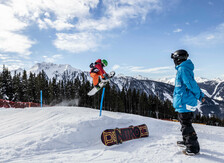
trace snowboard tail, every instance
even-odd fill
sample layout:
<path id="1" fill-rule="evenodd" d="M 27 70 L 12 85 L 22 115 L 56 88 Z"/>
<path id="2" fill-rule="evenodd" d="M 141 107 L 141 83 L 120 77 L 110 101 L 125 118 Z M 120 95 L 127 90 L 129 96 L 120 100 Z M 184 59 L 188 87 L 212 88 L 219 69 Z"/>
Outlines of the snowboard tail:
<path id="1" fill-rule="evenodd" d="M 100 88 L 98 89 L 95 87 L 91 90 L 89 91 L 87 95 L 89 96 L 93 96 L 94 95 L 100 90 L 101 90 L 101 87 L 102 88 L 110 81 L 103 81 L 105 82 L 100 82 L 99 84 Z"/>
<path id="2" fill-rule="evenodd" d="M 107 146 L 111 146 L 115 144 L 121 144 L 122 142 L 130 140 L 135 139 L 146 137 L 150 136 L 149 135 L 147 126 L 144 124 L 136 126 L 129 126 L 128 128 L 124 128 L 108 129 L 104 131 L 103 132 L 101 135 L 101 140 L 103 144 Z"/>

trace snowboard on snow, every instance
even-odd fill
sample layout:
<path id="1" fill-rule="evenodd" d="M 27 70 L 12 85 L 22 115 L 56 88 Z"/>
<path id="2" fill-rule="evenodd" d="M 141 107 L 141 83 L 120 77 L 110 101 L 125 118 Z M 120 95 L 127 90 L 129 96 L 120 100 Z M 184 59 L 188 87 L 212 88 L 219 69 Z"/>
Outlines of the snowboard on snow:
<path id="1" fill-rule="evenodd" d="M 110 79 L 104 80 L 99 83 L 100 89 L 95 88 L 95 87 L 91 90 L 89 91 L 87 95 L 89 96 L 93 96 L 94 95 L 105 86 L 106 86 L 106 85 L 110 80 L 113 76 L 114 78 L 115 72 L 113 71 L 108 74 L 109 78 Z"/>
<path id="2" fill-rule="evenodd" d="M 130 126 L 126 128 L 125 128 L 107 129 L 102 132 L 101 136 L 101 140 L 103 144 L 107 146 L 111 146 L 115 144 L 121 144 L 121 143 L 129 140 L 141 138 L 150 136 L 149 135 L 148 129 L 145 123 L 141 125 L 135 126 Z"/>

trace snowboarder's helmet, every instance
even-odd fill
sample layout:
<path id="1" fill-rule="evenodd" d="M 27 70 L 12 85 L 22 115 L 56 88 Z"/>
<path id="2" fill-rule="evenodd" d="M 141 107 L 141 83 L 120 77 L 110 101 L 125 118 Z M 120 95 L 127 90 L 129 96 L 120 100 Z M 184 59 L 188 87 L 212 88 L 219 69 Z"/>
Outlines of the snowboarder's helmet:
<path id="1" fill-rule="evenodd" d="M 179 65 L 184 61 L 186 61 L 189 55 L 187 51 L 182 49 L 178 50 L 171 54 L 171 58 L 173 59 L 176 66 Z"/>
<path id="2" fill-rule="evenodd" d="M 104 59 L 102 60 L 101 61 L 104 67 L 106 67 L 108 64 L 108 62 Z"/>
<path id="3" fill-rule="evenodd" d="M 178 50 L 171 54 L 171 58 L 173 59 L 177 59 L 181 60 L 185 59 L 186 60 L 187 59 L 189 55 L 187 51 L 182 49 L 181 49 L 179 50 Z"/>

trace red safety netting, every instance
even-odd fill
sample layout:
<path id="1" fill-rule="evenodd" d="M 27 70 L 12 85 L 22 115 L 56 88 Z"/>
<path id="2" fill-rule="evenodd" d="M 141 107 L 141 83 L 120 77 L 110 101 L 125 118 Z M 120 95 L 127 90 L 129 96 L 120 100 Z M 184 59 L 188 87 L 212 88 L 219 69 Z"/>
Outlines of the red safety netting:
<path id="1" fill-rule="evenodd" d="M 33 107 L 40 107 L 40 104 L 39 103 L 27 102 L 14 102 L 6 100 L 0 99 L 0 107 L 9 108 L 18 108 Z"/>

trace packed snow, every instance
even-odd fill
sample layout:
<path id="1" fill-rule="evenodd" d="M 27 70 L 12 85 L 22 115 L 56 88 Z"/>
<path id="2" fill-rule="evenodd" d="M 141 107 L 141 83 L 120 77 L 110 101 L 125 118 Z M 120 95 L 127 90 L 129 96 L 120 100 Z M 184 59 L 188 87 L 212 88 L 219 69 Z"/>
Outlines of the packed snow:
<path id="1" fill-rule="evenodd" d="M 73 163 L 78 162 L 104 163 L 108 162 L 125 163 L 146 163 L 150 162 L 155 163 L 174 163 L 183 163 L 187 162 L 192 163 L 196 163 L 224 162 L 224 127 L 207 126 L 198 124 L 193 124 L 196 129 L 201 147 L 200 155 L 192 156 L 187 156 L 181 153 L 182 148 L 176 146 L 176 141 L 181 139 L 180 124 L 177 122 L 164 121 L 151 118 L 128 114 L 104 111 L 101 117 L 99 117 L 99 110 L 81 107 L 69 107 L 59 106 L 57 107 L 31 108 L 19 109 L 10 109 L 0 108 L 0 162 L 7 162 L 22 163 L 27 162 L 46 163 L 69 162 Z M 149 130 L 149 137 L 127 141 L 122 144 L 109 147 L 104 145 L 101 141 L 100 137 L 103 130 L 118 127 L 127 127 L 131 125 L 139 125 L 146 124 Z"/>

